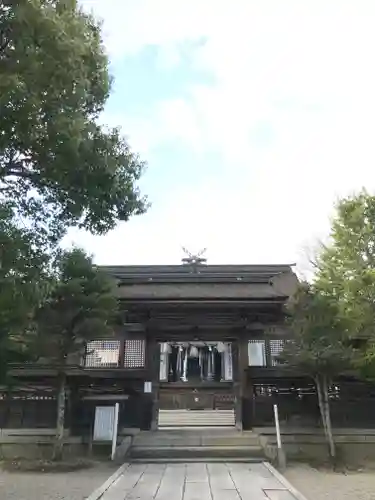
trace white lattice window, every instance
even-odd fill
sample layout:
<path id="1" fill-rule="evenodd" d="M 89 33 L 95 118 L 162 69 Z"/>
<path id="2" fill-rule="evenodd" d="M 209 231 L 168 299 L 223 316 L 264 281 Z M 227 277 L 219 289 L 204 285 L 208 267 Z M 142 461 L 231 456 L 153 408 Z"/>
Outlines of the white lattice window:
<path id="1" fill-rule="evenodd" d="M 145 365 L 145 341 L 141 339 L 131 339 L 125 340 L 124 345 L 124 368 L 143 368 Z"/>
<path id="2" fill-rule="evenodd" d="M 119 363 L 120 344 L 120 340 L 95 340 L 87 343 L 85 361 L 85 367 L 95 368 L 98 367 L 117 367 Z"/>
<path id="3" fill-rule="evenodd" d="M 266 366 L 266 357 L 265 340 L 252 340 L 254 339 L 248 341 L 248 362 L 249 366 Z"/>
<path id="4" fill-rule="evenodd" d="M 280 364 L 280 362 L 277 358 L 282 352 L 284 347 L 285 341 L 282 339 L 279 339 L 275 340 L 270 340 L 269 342 L 270 350 L 271 362 L 272 366 L 276 366 Z"/>

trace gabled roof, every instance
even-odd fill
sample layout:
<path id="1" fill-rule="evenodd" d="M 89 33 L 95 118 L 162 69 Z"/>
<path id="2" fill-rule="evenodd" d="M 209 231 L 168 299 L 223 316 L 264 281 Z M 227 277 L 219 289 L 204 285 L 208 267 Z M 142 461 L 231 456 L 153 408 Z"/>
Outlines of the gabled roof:
<path id="1" fill-rule="evenodd" d="M 239 282 L 267 283 L 277 276 L 285 274 L 294 275 L 293 264 L 275 265 L 208 265 L 204 264 L 194 265 L 182 264 L 184 265 L 167 265 L 115 266 L 98 266 L 102 269 L 122 283 L 144 283 L 148 282 L 159 283 L 170 283 L 177 282 L 181 283 L 204 282 L 208 283 Z"/>

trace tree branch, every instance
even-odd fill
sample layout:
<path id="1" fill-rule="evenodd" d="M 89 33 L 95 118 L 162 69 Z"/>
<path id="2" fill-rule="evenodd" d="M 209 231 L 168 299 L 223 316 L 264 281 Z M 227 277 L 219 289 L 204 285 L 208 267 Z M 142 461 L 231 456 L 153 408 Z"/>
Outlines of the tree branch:
<path id="1" fill-rule="evenodd" d="M 26 158 L 19 161 L 10 160 L 7 164 L 0 167 L 0 179 L 2 182 L 6 182 L 5 178 L 12 177 L 16 177 L 22 179 L 29 179 L 35 181 L 37 176 L 36 172 L 33 172 L 27 169 L 27 167 L 22 163 L 25 161 L 30 161 Z"/>
<path id="2" fill-rule="evenodd" d="M 35 174 L 31 172 L 19 170 L 7 170 L 7 172 L 5 172 L 4 177 L 12 176 L 16 177 L 25 178 L 33 178 L 33 177 Z"/>
<path id="3" fill-rule="evenodd" d="M 0 51 L 1 53 L 5 52 L 5 51 L 9 45 L 10 41 L 11 40 L 5 40 L 0 43 Z"/>

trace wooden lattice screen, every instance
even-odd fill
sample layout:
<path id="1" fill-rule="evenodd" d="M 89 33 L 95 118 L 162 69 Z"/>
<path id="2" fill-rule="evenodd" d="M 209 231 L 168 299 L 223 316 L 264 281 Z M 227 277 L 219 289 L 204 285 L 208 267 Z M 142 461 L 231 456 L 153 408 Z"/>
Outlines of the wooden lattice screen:
<path id="1" fill-rule="evenodd" d="M 95 340 L 87 343 L 86 352 L 85 363 L 85 367 L 91 368 L 108 367 L 117 367 L 119 363 L 120 344 L 120 340 Z"/>
<path id="2" fill-rule="evenodd" d="M 145 341 L 142 339 L 129 339 L 124 341 L 124 368 L 143 368 L 145 365 Z"/>
<path id="3" fill-rule="evenodd" d="M 277 339 L 275 340 L 269 340 L 269 349 L 271 361 L 271 366 L 276 366 L 280 365 L 280 361 L 277 357 L 282 353 L 285 343 L 284 339 Z"/>

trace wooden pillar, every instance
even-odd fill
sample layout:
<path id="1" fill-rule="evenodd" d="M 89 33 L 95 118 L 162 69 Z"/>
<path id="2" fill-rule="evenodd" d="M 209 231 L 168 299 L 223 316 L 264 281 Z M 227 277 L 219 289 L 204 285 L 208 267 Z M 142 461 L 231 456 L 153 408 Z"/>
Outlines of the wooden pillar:
<path id="1" fill-rule="evenodd" d="M 238 430 L 242 430 L 242 394 L 240 376 L 240 346 L 238 340 L 237 340 L 232 343 L 233 377 L 233 387 L 235 399 L 235 425 Z"/>
<path id="2" fill-rule="evenodd" d="M 239 335 L 234 347 L 236 354 L 235 358 L 237 365 L 234 370 L 235 378 L 235 390 L 236 404 L 235 408 L 236 424 L 236 428 L 241 431 L 245 425 L 246 428 L 246 423 L 243 422 L 243 406 L 244 398 L 248 398 L 248 390 L 246 376 L 246 369 L 248 365 L 247 339 L 244 331 L 239 333 Z"/>
<path id="3" fill-rule="evenodd" d="M 243 414 L 246 420 L 243 422 L 243 426 L 246 430 L 252 427 L 253 415 L 253 389 L 252 382 L 249 378 L 246 370 L 247 370 L 249 366 L 248 349 L 248 334 L 247 330 L 242 331 L 241 344 L 241 348 L 242 358 L 241 356 L 242 372 L 243 404 L 246 405 L 246 410 Z"/>
<path id="4" fill-rule="evenodd" d="M 154 336 L 152 332 L 148 332 L 147 339 L 147 352 L 148 372 L 150 376 L 152 384 L 152 394 L 149 396 L 152 398 L 151 425 L 151 430 L 157 430 L 158 426 L 159 398 L 159 376 L 160 354 L 160 347 L 159 342 L 156 341 Z"/>
<path id="5" fill-rule="evenodd" d="M 119 363 L 119 367 L 122 368 L 124 367 L 125 355 L 125 340 L 128 336 L 128 334 L 126 331 L 124 335 L 121 339 L 120 337 L 119 357 L 118 361 Z"/>

